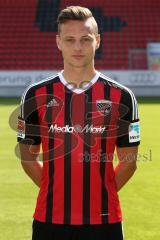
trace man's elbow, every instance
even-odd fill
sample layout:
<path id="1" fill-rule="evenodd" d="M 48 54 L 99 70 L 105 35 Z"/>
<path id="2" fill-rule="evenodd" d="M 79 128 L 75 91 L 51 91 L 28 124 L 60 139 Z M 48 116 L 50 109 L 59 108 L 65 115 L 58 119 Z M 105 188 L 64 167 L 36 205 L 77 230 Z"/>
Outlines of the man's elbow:
<path id="1" fill-rule="evenodd" d="M 27 165 L 27 161 L 21 160 L 21 165 L 24 170 L 26 169 Z"/>
<path id="2" fill-rule="evenodd" d="M 134 173 L 137 169 L 137 164 L 135 163 L 131 164 L 128 166 L 128 168 L 129 170 Z"/>
<path id="3" fill-rule="evenodd" d="M 21 160 L 21 165 L 24 171 L 26 172 L 32 167 L 30 166 L 34 164 L 30 161 L 27 161 Z"/>

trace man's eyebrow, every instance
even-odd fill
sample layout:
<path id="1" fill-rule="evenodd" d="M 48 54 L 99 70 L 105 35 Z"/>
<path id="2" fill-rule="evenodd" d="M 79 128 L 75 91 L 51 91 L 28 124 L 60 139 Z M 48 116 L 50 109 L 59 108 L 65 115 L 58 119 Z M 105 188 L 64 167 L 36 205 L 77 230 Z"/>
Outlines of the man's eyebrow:
<path id="1" fill-rule="evenodd" d="M 85 38 L 92 39 L 93 38 L 92 35 L 88 34 L 90 35 L 84 35 L 79 38 Z M 76 37 L 72 36 L 67 35 L 69 36 L 64 36 L 64 39 L 74 39 Z"/>
<path id="2" fill-rule="evenodd" d="M 87 37 L 91 38 L 93 37 L 89 34 L 90 35 L 84 35 L 81 37 Z"/>
<path id="3" fill-rule="evenodd" d="M 66 38 L 75 38 L 72 36 L 63 36 Z"/>

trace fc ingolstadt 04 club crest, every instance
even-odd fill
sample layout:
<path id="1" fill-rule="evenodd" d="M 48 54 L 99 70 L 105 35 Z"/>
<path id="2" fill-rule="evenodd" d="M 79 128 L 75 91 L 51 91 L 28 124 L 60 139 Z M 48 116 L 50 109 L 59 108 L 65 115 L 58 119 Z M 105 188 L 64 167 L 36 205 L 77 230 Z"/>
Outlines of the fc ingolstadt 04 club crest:
<path id="1" fill-rule="evenodd" d="M 96 104 L 98 111 L 99 111 L 105 115 L 106 116 L 110 113 L 112 106 L 112 102 L 108 100 L 102 99 L 101 100 L 97 100 L 96 103 Z"/>

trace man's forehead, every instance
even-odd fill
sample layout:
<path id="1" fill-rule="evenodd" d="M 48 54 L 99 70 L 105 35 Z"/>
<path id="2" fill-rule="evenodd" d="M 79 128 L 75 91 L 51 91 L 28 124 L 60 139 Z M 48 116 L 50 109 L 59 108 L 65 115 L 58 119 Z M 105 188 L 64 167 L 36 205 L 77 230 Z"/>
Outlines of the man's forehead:
<path id="1" fill-rule="evenodd" d="M 61 24 L 61 33 L 64 35 L 74 35 L 76 34 L 77 36 L 77 33 L 85 35 L 91 35 L 93 34 L 92 25 L 90 21 L 88 21 L 89 19 L 85 21 L 71 20 L 70 20 L 65 23 Z"/>

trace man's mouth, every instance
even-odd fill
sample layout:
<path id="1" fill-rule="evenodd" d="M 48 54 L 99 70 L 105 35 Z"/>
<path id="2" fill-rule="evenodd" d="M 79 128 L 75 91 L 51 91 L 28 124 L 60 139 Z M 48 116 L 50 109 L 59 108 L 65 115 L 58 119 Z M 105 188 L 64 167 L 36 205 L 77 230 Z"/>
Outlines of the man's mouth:
<path id="1" fill-rule="evenodd" d="M 71 55 L 76 59 L 82 59 L 84 56 L 85 55 Z"/>

